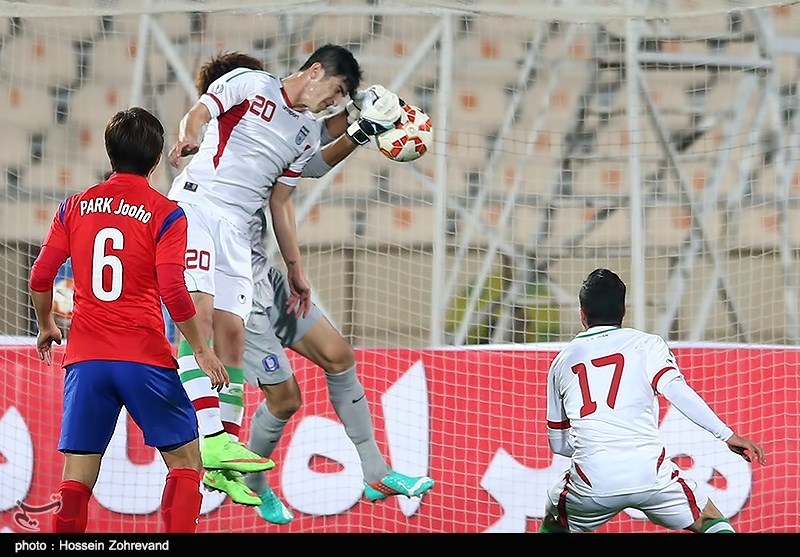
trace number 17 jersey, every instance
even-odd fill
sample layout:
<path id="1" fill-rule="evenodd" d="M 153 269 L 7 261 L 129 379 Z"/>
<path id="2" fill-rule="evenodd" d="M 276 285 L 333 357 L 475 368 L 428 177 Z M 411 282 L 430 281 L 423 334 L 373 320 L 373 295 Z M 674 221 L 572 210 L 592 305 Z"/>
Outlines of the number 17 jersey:
<path id="1" fill-rule="evenodd" d="M 659 433 L 657 395 L 659 387 L 682 374 L 667 344 L 661 337 L 634 329 L 609 326 L 595 326 L 576 336 L 553 360 L 548 374 L 547 401 L 547 426 L 551 429 L 571 429 L 573 452 L 572 459 L 576 485 L 584 484 L 593 495 L 622 495 L 653 488 L 659 467 L 665 457 L 664 446 Z"/>

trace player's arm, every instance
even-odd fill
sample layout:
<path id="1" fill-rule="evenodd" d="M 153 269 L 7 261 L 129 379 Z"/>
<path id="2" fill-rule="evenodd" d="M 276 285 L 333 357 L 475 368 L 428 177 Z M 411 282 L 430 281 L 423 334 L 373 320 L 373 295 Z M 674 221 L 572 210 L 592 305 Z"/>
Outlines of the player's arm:
<path id="1" fill-rule="evenodd" d="M 354 152 L 357 147 L 368 142 L 371 137 L 390 128 L 402 115 L 400 100 L 397 96 L 379 85 L 375 85 L 366 90 L 356 93 L 355 98 L 348 102 L 345 109 L 321 121 L 321 141 L 323 148 L 315 153 L 303 170 L 302 177 L 320 178 Z"/>
<path id="2" fill-rule="evenodd" d="M 70 249 L 66 224 L 67 213 L 73 198 L 69 198 L 61 203 L 53 218 L 39 254 L 33 264 L 29 279 L 29 287 L 33 306 L 37 321 L 38 332 L 37 337 L 37 351 L 40 358 L 48 364 L 52 362 L 51 343 L 61 344 L 62 337 L 61 332 L 55 321 L 52 309 L 52 290 L 55 279 L 61 266 L 68 258 Z"/>
<path id="3" fill-rule="evenodd" d="M 169 161 L 173 167 L 177 167 L 180 158 L 196 153 L 200 143 L 200 136 L 205 125 L 210 121 L 212 116 L 208 107 L 202 102 L 198 101 L 184 116 L 179 125 L 178 141 L 172 146 L 168 155 Z"/>
<path id="4" fill-rule="evenodd" d="M 571 426 L 564 407 L 562 398 L 557 387 L 556 380 L 557 376 L 555 363 L 556 359 L 548 372 L 547 387 L 547 431 L 549 446 L 554 453 L 567 457 L 571 457 L 574 452 L 574 447 L 572 443 Z"/>
<path id="5" fill-rule="evenodd" d="M 727 444 L 730 450 L 738 454 L 748 462 L 756 460 L 762 465 L 766 463 L 762 448 L 754 442 L 746 438 L 736 435 L 711 409 L 698 393 L 687 384 L 682 376 L 678 376 L 659 386 L 659 392 L 676 408 L 690 420 Z"/>
<path id="6" fill-rule="evenodd" d="M 184 280 L 187 221 L 181 208 L 175 208 L 163 221 L 156 239 L 156 274 L 159 291 L 162 301 L 175 324 L 192 349 L 199 367 L 210 379 L 213 388 L 220 390 L 229 384 L 228 374 L 223 365 L 216 356 L 211 347 L 207 345 L 196 315 L 196 310 Z"/>
<path id="7" fill-rule="evenodd" d="M 305 316 L 311 307 L 310 285 L 305 276 L 301 260 L 301 255 L 297 239 L 295 213 L 291 197 L 295 188 L 279 181 L 273 186 L 269 201 L 269 205 L 273 229 L 278 246 L 287 269 L 287 278 L 290 288 L 290 295 L 286 310 L 287 314 L 293 312 L 300 316 Z"/>
<path id="8" fill-rule="evenodd" d="M 52 362 L 51 343 L 61 344 L 62 334 L 56 323 L 52 310 L 53 296 L 53 285 L 59 269 L 68 257 L 68 253 L 59 247 L 51 246 L 44 244 L 31 269 L 29 285 L 32 302 L 37 321 L 37 351 L 41 360 L 49 364 Z"/>

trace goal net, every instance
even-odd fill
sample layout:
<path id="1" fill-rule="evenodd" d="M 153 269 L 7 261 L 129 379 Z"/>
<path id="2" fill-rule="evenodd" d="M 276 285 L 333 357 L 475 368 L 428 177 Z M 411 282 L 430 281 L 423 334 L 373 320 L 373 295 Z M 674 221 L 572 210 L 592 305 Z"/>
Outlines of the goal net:
<path id="1" fill-rule="evenodd" d="M 294 196 L 302 252 L 317 305 L 357 350 L 359 375 L 366 388 L 380 447 L 395 470 L 436 478 L 436 488 L 421 500 L 395 498 L 373 505 L 365 500 L 358 456 L 330 406 L 322 370 L 291 353 L 304 401 L 277 448 L 268 482 L 297 515 L 292 524 L 277 527 L 217 494 L 205 493 L 199 532 L 519 532 L 539 530 L 547 488 L 566 464 L 548 449 L 545 426 L 545 381 L 548 364 L 559 348 L 581 330 L 577 296 L 582 279 L 596 267 L 610 267 L 629 285 L 626 324 L 660 334 L 670 343 L 688 380 L 730 426 L 765 446 L 770 464 L 763 468 L 749 465 L 662 401 L 660 424 L 670 454 L 696 481 L 708 483 L 715 503 L 740 532 L 787 532 L 800 530 L 797 456 L 800 452 L 798 283 L 800 102 L 800 6 L 788 2 L 712 0 L 691 1 L 473 0 L 192 1 L 0 0 L 0 173 L 0 458 L 0 530 L 47 532 L 63 461 L 56 449 L 60 425 L 63 369 L 39 362 L 34 348 L 36 329 L 26 280 L 59 201 L 105 177 L 110 170 L 103 143 L 103 127 L 117 110 L 138 104 L 158 115 L 167 130 L 166 149 L 176 140 L 179 120 L 197 99 L 192 78 L 199 65 L 223 49 L 255 55 L 275 76 L 293 73 L 315 48 L 329 42 L 350 47 L 363 67 L 364 84 L 381 83 L 430 115 L 434 132 L 433 148 L 416 162 L 393 163 L 369 143 L 321 179 L 302 179 Z M 123 410 L 91 502 L 88 531 L 157 532 L 164 466 Z M 68 338 L 71 285 L 68 265 L 56 283 L 55 304 Z M 608 532 L 661 531 L 631 510 L 602 528 Z M 152 186 L 165 193 L 177 171 L 162 162 L 151 177 Z M 261 394 L 248 389 L 243 439 Z"/>

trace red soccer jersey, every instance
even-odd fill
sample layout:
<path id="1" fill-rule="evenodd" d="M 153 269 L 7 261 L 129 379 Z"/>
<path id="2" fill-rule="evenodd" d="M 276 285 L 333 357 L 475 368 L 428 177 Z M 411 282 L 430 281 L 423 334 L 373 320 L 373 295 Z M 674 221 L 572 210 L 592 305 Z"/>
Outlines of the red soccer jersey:
<path id="1" fill-rule="evenodd" d="M 174 202 L 150 186 L 146 177 L 116 172 L 106 181 L 68 198 L 61 203 L 43 244 L 62 250 L 71 257 L 74 282 L 74 310 L 63 365 L 89 360 L 112 360 L 136 362 L 164 367 L 177 368 L 165 330 L 156 272 L 157 264 L 180 264 L 183 268 L 187 237 L 187 221 L 182 209 Z"/>

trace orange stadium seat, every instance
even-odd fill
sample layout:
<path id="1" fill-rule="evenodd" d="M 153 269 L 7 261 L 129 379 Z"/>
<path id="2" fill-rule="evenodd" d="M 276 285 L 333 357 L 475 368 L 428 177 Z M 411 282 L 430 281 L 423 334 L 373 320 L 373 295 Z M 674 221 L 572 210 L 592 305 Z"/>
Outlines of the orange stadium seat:
<path id="1" fill-rule="evenodd" d="M 32 36 L 24 34 L 19 36 L 7 38 L 0 49 L 0 65 L 5 73 L 9 73 L 13 81 L 43 88 L 58 85 L 66 86 L 74 82 L 78 76 L 78 63 L 77 52 L 71 39 L 54 35 L 38 35 Z"/>

